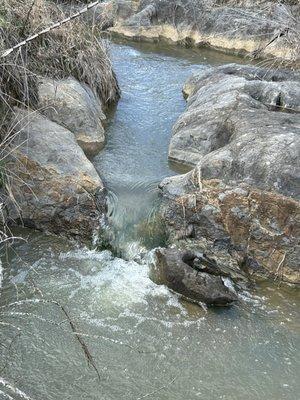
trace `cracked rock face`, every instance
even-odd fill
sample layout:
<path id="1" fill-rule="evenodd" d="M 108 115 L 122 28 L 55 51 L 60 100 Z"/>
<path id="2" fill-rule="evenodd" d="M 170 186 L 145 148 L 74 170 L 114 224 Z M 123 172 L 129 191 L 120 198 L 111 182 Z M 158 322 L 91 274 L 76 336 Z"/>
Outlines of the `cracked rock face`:
<path id="1" fill-rule="evenodd" d="M 202 179 L 220 179 L 229 184 L 246 183 L 262 189 L 273 190 L 298 199 L 300 195 L 300 83 L 298 79 L 294 81 L 283 73 L 272 73 L 253 67 L 234 65 L 207 69 L 193 76 L 185 85 L 184 92 L 187 97 L 187 108 L 175 125 L 169 149 L 169 159 L 178 163 L 197 167 Z"/>
<path id="2" fill-rule="evenodd" d="M 216 265 L 209 260 L 192 252 L 182 251 L 174 249 L 158 249 L 156 252 L 156 263 L 152 270 L 152 278 L 159 284 L 165 284 L 166 286 L 190 300 L 203 303 L 214 306 L 225 306 L 237 301 L 237 296 L 234 290 L 227 287 L 224 282 L 221 272 Z"/>

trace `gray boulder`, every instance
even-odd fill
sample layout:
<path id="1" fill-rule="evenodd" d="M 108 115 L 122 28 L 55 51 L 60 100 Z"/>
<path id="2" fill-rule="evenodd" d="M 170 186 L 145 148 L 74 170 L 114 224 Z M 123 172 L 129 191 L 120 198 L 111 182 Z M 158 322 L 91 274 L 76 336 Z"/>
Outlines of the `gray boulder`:
<path id="1" fill-rule="evenodd" d="M 229 184 L 234 185 L 242 182 L 262 189 L 271 190 L 296 198 L 300 197 L 300 83 L 297 76 L 285 73 L 270 73 L 260 68 L 232 65 L 207 69 L 193 76 L 185 85 L 184 92 L 187 98 L 187 108 L 175 125 L 169 149 L 169 160 L 193 167 L 197 165 L 198 174 L 203 179 L 220 179 Z"/>
<path id="2" fill-rule="evenodd" d="M 78 143 L 87 155 L 91 157 L 96 155 L 103 147 L 105 142 L 103 123 L 106 118 L 103 112 L 101 102 L 87 85 L 83 84 L 72 78 L 60 80 L 44 79 L 40 82 L 38 90 L 39 102 L 38 106 L 40 110 L 48 119 L 61 125 L 70 131 L 74 134 Z"/>
<path id="3" fill-rule="evenodd" d="M 176 292 L 182 295 L 186 298 L 193 301 L 215 306 L 226 306 L 238 300 L 235 291 L 225 285 L 221 272 L 215 263 L 203 257 L 191 252 L 174 249 L 156 249 L 156 262 L 153 267 L 151 275 L 155 282 L 159 284 L 164 284 Z"/>
<path id="4" fill-rule="evenodd" d="M 92 164 L 86 157 L 83 151 L 78 145 L 72 132 L 49 120 L 37 112 L 20 109 L 15 109 L 15 136 L 12 157 L 7 166 L 9 173 L 10 198 L 13 199 L 9 207 L 10 218 L 27 226 L 84 240 L 90 240 L 99 228 L 100 221 L 104 216 L 106 205 L 106 197 L 104 187 L 101 180 Z"/>

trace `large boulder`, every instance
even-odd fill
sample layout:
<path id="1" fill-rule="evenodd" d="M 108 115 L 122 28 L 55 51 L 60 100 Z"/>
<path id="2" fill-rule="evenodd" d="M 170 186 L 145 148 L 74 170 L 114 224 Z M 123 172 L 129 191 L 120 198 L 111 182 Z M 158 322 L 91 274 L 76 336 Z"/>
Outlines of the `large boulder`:
<path id="1" fill-rule="evenodd" d="M 10 197 L 14 201 L 10 205 L 10 218 L 27 226 L 85 240 L 91 240 L 93 234 L 97 232 L 101 219 L 105 213 L 106 201 L 105 191 L 101 180 L 93 166 L 77 143 L 73 133 L 65 128 L 49 120 L 37 112 L 20 109 L 15 109 L 13 153 L 11 159 L 6 166 L 9 180 L 8 184 Z"/>
<path id="2" fill-rule="evenodd" d="M 199 254 L 187 251 L 180 251 L 176 249 L 156 249 L 156 261 L 151 271 L 152 279 L 159 284 L 164 284 L 176 292 L 182 295 L 186 298 L 193 301 L 216 306 L 225 306 L 237 301 L 237 296 L 231 285 L 225 285 L 226 279 L 222 275 L 216 264 L 209 260 L 204 256 Z"/>
<path id="3" fill-rule="evenodd" d="M 105 135 L 103 126 L 103 122 L 106 118 L 102 108 L 101 102 L 99 99 L 87 85 L 79 82 L 73 78 L 58 80 L 43 78 L 40 82 L 38 89 L 38 95 L 39 101 L 38 108 L 48 119 L 61 125 L 66 128 L 74 134 L 78 143 L 87 155 L 91 157 L 96 155 L 103 147 L 105 142 Z"/>
<path id="4" fill-rule="evenodd" d="M 196 166 L 202 179 L 221 179 L 232 186 L 243 182 L 262 189 L 277 191 L 285 195 L 299 198 L 300 194 L 300 82 L 298 76 L 282 72 L 269 72 L 261 68 L 234 65 L 205 69 L 194 75 L 185 85 L 184 92 L 187 97 L 187 108 L 175 124 L 169 150 L 169 159 L 175 162 L 191 166 Z"/>

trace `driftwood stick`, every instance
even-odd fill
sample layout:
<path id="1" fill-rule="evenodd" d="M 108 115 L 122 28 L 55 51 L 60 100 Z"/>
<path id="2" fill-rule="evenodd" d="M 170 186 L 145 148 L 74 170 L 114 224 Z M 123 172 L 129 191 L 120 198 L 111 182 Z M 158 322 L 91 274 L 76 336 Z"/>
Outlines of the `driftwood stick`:
<path id="1" fill-rule="evenodd" d="M 92 366 L 96 372 L 99 379 L 100 381 L 100 375 L 93 358 L 87 346 L 83 340 L 80 335 L 76 330 L 75 324 L 72 320 L 70 316 L 64 306 L 57 301 L 56 300 L 38 299 L 29 299 L 27 300 L 22 300 L 7 304 L 7 305 L 0 306 L 0 310 L 9 307 L 26 304 L 52 304 L 57 306 L 61 309 L 70 325 L 71 329 L 73 333 L 76 337 L 83 351 L 88 362 L 88 364 Z"/>
<path id="2" fill-rule="evenodd" d="M 60 305 L 61 310 L 62 310 L 66 317 L 69 323 L 71 328 L 75 335 L 85 355 L 88 362 L 88 364 L 92 366 L 96 372 L 99 379 L 100 381 L 100 375 L 98 370 L 96 366 L 93 358 L 87 346 L 79 334 L 77 333 L 75 325 L 64 307 L 65 306 Z"/>

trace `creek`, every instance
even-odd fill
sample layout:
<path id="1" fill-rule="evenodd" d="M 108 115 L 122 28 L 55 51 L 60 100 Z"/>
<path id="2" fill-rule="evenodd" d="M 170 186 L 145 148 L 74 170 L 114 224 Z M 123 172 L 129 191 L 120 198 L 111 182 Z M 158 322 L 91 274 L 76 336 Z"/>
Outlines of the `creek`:
<path id="1" fill-rule="evenodd" d="M 262 284 L 250 293 L 243 293 L 239 303 L 229 308 L 204 310 L 196 305 L 185 302 L 165 287 L 154 284 L 148 277 L 151 253 L 140 262 L 138 256 L 163 243 L 164 239 L 156 225 L 155 215 L 159 200 L 157 185 L 163 178 L 184 171 L 166 161 L 172 126 L 186 106 L 181 91 L 184 81 L 192 72 L 210 65 L 219 65 L 242 60 L 210 50 L 196 50 L 148 44 L 130 45 L 117 41 L 111 45 L 113 63 L 122 91 L 120 102 L 109 119 L 107 130 L 107 146 L 93 161 L 109 192 L 109 214 L 111 242 L 114 252 L 93 250 L 82 248 L 60 238 L 28 230 L 21 230 L 28 240 L 18 244 L 3 257 L 4 272 L 0 300 L 0 399 L 23 399 L 18 389 L 33 400 L 136 400 L 146 398 L 160 400 L 215 400 L 219 399 L 238 400 L 297 400 L 300 392 L 299 327 L 299 293 L 296 289 Z M 87 355 L 77 337 L 83 338 L 99 374 L 87 361 Z M 54 300 L 65 307 L 74 325 L 72 330 L 68 319 L 58 304 L 45 300 Z M 12 386 L 3 385 L 4 380 Z"/>

